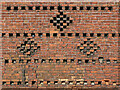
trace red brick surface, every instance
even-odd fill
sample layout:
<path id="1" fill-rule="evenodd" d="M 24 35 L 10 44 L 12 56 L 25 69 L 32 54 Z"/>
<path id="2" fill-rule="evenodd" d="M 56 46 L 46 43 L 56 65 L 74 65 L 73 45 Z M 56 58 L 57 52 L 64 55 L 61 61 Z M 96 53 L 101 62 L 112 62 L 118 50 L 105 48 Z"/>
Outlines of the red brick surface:
<path id="1" fill-rule="evenodd" d="M 118 31 L 118 24 L 119 6 L 118 2 L 59 2 L 61 3 L 55 2 L 3 2 L 2 7 L 2 51 L 3 63 L 2 76 L 3 88 L 12 88 L 17 87 L 19 88 L 24 87 L 33 88 L 31 87 L 38 88 L 46 88 L 44 87 L 53 88 L 69 88 L 73 87 L 80 88 L 102 88 L 106 87 L 108 88 L 119 87 L 119 73 L 118 69 L 119 65 L 119 55 L 118 48 L 119 44 L 118 43 L 120 35 Z M 64 14 L 60 16 L 66 15 L 70 19 L 66 23 L 61 20 L 60 22 L 65 26 L 69 24 L 65 29 L 63 26 L 63 31 L 52 24 L 52 19 L 55 24 L 54 17 L 59 16 L 60 12 Z M 36 10 L 36 6 L 40 6 L 40 10 Z M 54 6 L 54 10 L 50 10 L 50 6 Z M 58 10 L 58 6 L 62 6 L 62 10 Z M 69 6 L 69 10 L 64 9 L 67 6 Z M 21 10 L 24 5 L 26 10 Z M 47 6 L 47 10 L 42 10 L 46 8 L 43 6 Z M 19 10 L 14 10 L 17 6 Z M 59 26 L 59 21 L 55 23 Z M 23 63 L 19 62 L 23 59 Z M 18 85 L 19 81 L 22 84 Z M 28 10 L 32 8 L 34 10 Z M 99 7 L 96 10 L 95 7 Z M 83 10 L 80 9 L 83 7 Z M 89 7 L 91 8 L 89 11 Z M 55 19 L 59 20 L 58 18 Z M 59 27 L 62 28 L 62 26 Z"/>

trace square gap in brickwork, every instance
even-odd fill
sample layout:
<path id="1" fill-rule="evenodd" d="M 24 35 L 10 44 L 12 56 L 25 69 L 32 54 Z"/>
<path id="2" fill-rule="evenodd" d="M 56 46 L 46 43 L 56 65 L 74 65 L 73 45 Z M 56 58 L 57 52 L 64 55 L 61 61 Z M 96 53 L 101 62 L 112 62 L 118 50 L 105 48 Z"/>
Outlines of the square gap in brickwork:
<path id="1" fill-rule="evenodd" d="M 4 37 L 6 33 L 2 33 L 2 37 Z"/>

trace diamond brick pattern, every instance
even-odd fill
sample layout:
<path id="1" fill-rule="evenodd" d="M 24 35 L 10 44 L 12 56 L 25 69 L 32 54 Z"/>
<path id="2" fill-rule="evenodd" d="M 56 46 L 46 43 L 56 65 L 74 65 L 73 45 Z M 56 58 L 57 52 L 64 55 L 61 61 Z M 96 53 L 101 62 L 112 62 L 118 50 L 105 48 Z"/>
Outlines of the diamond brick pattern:
<path id="1" fill-rule="evenodd" d="M 82 42 L 80 46 L 77 46 L 77 49 L 81 50 L 79 51 L 81 52 L 89 57 L 90 56 L 94 55 L 99 49 L 100 51 L 100 47 L 96 45 L 98 44 L 94 43 L 94 41 L 92 39 L 88 38 L 86 39 L 85 39 L 83 43 Z"/>
<path id="2" fill-rule="evenodd" d="M 46 1 L 44 0 L 39 2 L 33 1 L 35 2 L 24 2 L 23 0 L 19 2 L 7 2 L 3 1 L 5 2 L 1 2 L 2 9 L 1 14 L 1 24 L 0 26 L 2 30 L 0 35 L 1 39 L 1 54 L 0 52 L 1 58 L 1 63 L 0 67 L 1 77 L 0 83 L 2 84 L 0 90 L 24 90 L 26 89 L 31 90 L 31 88 L 36 90 L 40 90 L 44 89 L 47 90 L 51 89 L 52 90 L 57 89 L 64 90 L 76 90 L 87 89 L 85 90 L 93 89 L 98 90 L 98 88 L 101 90 L 119 90 L 120 86 L 119 53 L 120 49 L 119 40 L 120 35 L 119 28 L 119 2 L 116 2 L 116 0 L 105 0 L 101 0 L 93 2 L 89 2 L 90 0 L 86 2 L 82 0 L 77 0 L 71 1 L 69 0 L 62 2 L 64 0 L 56 1 L 57 0 Z"/>
<path id="3" fill-rule="evenodd" d="M 57 17 L 53 17 L 50 21 L 50 23 L 53 23 L 53 26 L 56 26 L 58 30 L 59 29 L 61 31 L 62 31 L 68 27 L 73 21 L 70 17 L 66 17 L 68 16 L 62 12 L 58 12 L 60 13 L 55 16 Z"/>
<path id="4" fill-rule="evenodd" d="M 24 43 L 17 47 L 17 49 L 21 50 L 19 51 L 23 53 L 23 55 L 28 55 L 26 56 L 34 55 L 35 52 L 39 49 L 40 49 L 40 46 L 36 45 L 38 44 L 34 42 L 34 39 L 30 38 L 29 38 L 25 40 Z"/>

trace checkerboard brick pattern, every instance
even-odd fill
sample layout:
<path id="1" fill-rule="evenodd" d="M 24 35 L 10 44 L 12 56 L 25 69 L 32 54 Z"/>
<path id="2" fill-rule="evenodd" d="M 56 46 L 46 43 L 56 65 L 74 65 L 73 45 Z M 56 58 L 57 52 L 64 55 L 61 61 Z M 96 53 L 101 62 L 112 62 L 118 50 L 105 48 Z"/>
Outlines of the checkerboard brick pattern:
<path id="1" fill-rule="evenodd" d="M 2 70 L 2 88 L 13 88 L 17 87 L 22 88 L 26 87 L 29 88 L 45 88 L 43 87 L 52 88 L 65 88 L 69 87 L 70 88 L 74 87 L 79 88 L 100 88 L 105 87 L 110 88 L 114 87 L 117 88 L 120 86 L 119 71 L 119 41 L 120 33 L 118 32 L 119 26 L 118 28 L 119 2 L 2 2 L 2 32 L 1 36 L 2 40 L 2 59 L 3 57 L 2 63 L 3 67 Z"/>

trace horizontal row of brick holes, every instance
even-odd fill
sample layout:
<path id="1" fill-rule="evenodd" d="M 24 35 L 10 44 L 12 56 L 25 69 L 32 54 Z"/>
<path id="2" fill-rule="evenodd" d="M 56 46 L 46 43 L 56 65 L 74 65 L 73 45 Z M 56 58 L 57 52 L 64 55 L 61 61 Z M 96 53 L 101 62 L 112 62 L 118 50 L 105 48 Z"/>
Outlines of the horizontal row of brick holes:
<path id="1" fill-rule="evenodd" d="M 87 36 L 94 37 L 102 37 L 102 36 L 106 37 L 106 38 L 110 36 L 113 37 L 120 37 L 120 32 L 119 34 L 115 33 L 111 33 L 111 35 L 108 34 L 110 33 L 95 33 L 97 34 L 93 33 L 88 33 L 90 34 L 86 33 L 82 33 L 82 36 L 81 33 L 67 33 L 67 36 L 70 37 L 74 36 L 77 37 L 81 37 L 79 36 L 83 37 L 81 36 L 85 37 L 89 37 Z M 39 34 L 34 33 L 30 33 L 30 34 L 29 36 L 29 33 L 23 33 L 22 36 L 26 37 L 31 36 L 33 37 L 37 36 L 42 37 L 44 33 L 37 33 Z M 58 36 L 58 33 L 53 33 L 52 36 L 55 37 L 59 36 L 60 35 L 61 36 L 66 36 L 66 33 L 59 33 L 59 34 Z M 50 37 L 52 35 L 50 33 L 46 33 L 45 35 L 46 37 Z M 12 33 L 7 34 L 9 37 L 13 37 L 15 35 Z M 15 37 L 20 37 L 21 35 L 20 33 L 16 33 Z M 7 33 L 2 33 L 2 37 L 6 36 L 6 34 Z M 74 34 L 74 35 L 73 36 L 73 34 Z"/>
<path id="2" fill-rule="evenodd" d="M 86 63 L 92 63 L 94 64 L 98 61 L 94 60 L 90 60 L 92 61 L 88 60 L 84 60 L 78 59 L 79 60 L 71 59 L 70 60 L 64 59 L 63 60 L 57 59 L 55 60 L 51 59 L 47 60 L 45 59 L 37 60 L 39 59 L 34 59 L 34 61 L 33 62 L 36 63 L 48 63 L 46 62 L 51 63 L 55 63 L 53 62 L 58 63 L 67 63 L 65 64 L 70 63 L 75 63 L 79 64 Z M 99 63 L 104 63 L 106 61 L 107 64 L 109 64 L 113 62 L 114 63 L 118 63 L 118 61 L 116 60 L 110 61 L 112 60 L 107 59 L 109 60 L 102 60 L 102 62 L 99 60 L 102 58 L 98 59 Z M 32 63 L 32 62 L 30 59 L 24 61 L 27 61 L 25 62 L 23 61 L 25 60 L 21 59 L 20 58 L 19 63 L 31 63 Z M 17 60 L 12 60 L 11 64 L 12 63 L 14 64 L 17 63 Z M 5 64 L 10 63 L 8 59 L 6 59 L 5 62 Z"/>
<path id="3" fill-rule="evenodd" d="M 55 81 L 52 83 L 50 81 L 41 81 L 37 83 L 43 85 L 45 83 L 43 82 L 47 82 L 48 85 L 52 84 L 59 85 L 59 84 L 64 85 L 68 85 L 66 84 L 71 85 L 88 85 L 88 82 L 86 81 L 77 81 L 75 82 L 71 81 L 65 82 L 67 81 L 59 81 L 61 82 Z M 102 85 L 102 82 L 104 81 L 98 81 L 94 82 L 96 81 L 91 81 L 91 83 L 89 84 L 94 85 Z M 10 81 L 10 85 L 15 85 L 14 81 Z M 36 81 L 32 81 L 31 84 L 33 85 L 37 84 Z M 109 81 L 110 80 L 105 80 L 105 84 L 108 85 Z M 19 81 L 18 80 L 17 85 L 22 85 L 21 81 Z M 5 81 L 1 83 L 3 84 L 1 85 L 7 85 Z M 29 83 L 27 82 L 23 83 L 26 85 L 29 85 Z M 116 82 L 112 82 L 114 86 L 115 84 L 116 86 Z"/>
<path id="4" fill-rule="evenodd" d="M 57 8 L 54 6 L 49 6 L 51 7 L 46 6 L 42 6 L 42 9 L 41 6 L 20 6 L 22 8 L 19 9 L 19 6 L 17 6 L 15 6 L 11 8 L 11 6 L 9 6 L 5 9 L 8 10 L 55 10 Z M 78 7 L 74 6 L 70 7 L 71 6 L 58 6 L 57 9 L 58 10 L 63 10 L 63 7 L 64 7 L 64 10 L 99 10 L 99 7 L 95 6 L 95 7 L 88 6 L 84 7 L 82 6 Z M 106 6 L 102 6 L 101 5 L 100 10 L 111 10 L 114 8 L 112 6 L 108 6 L 104 7 Z M 34 7 L 36 8 L 33 8 Z"/>

